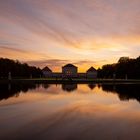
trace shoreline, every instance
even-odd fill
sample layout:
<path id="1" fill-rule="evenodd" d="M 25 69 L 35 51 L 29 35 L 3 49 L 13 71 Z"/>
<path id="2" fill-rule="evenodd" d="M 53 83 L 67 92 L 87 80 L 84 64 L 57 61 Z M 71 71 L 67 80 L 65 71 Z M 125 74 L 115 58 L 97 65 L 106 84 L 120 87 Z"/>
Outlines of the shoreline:
<path id="1" fill-rule="evenodd" d="M 126 79 L 128 80 L 124 79 L 69 79 L 71 80 L 67 79 L 55 79 L 39 78 L 34 78 L 32 79 L 14 79 L 10 80 L 6 79 L 0 79 L 0 84 L 16 83 L 22 83 L 20 84 L 25 83 L 23 84 L 28 83 L 33 83 L 40 84 L 38 83 L 42 84 L 40 83 L 56 84 L 67 84 L 72 83 L 83 84 L 90 83 L 97 84 L 95 83 L 100 84 L 104 84 L 108 83 L 112 84 L 110 83 L 115 84 L 113 83 L 118 84 L 116 83 L 121 84 L 126 84 L 124 83 L 128 84 L 126 83 L 131 84 L 140 84 L 140 79 Z"/>

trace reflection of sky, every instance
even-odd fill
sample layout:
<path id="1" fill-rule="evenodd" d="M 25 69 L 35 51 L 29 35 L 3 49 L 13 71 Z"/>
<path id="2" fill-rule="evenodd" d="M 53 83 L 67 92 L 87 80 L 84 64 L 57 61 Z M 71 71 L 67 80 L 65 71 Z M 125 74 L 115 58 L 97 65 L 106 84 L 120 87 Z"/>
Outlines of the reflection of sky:
<path id="1" fill-rule="evenodd" d="M 111 91 L 113 92 L 106 90 L 108 91 L 103 90 L 102 88 L 95 84 L 92 90 L 89 86 L 90 85 L 84 84 L 79 84 L 75 86 L 76 85 L 74 83 L 73 85 L 67 84 L 63 85 L 63 88 L 65 85 L 65 90 L 63 89 L 61 84 L 53 84 L 49 85 L 47 84 L 44 84 L 40 85 L 34 89 L 29 89 L 26 93 L 22 92 L 19 93 L 17 97 L 15 94 L 15 97 L 9 97 L 9 98 L 5 100 L 1 100 L 0 104 L 3 105 L 5 105 L 13 103 L 27 102 L 46 100 L 55 100 L 55 99 L 59 101 L 59 99 L 62 100 L 63 98 L 64 102 L 68 102 L 68 105 L 71 101 L 71 99 L 73 100 L 72 104 L 75 101 L 77 101 L 77 99 L 81 101 L 91 102 L 103 104 L 113 104 L 113 106 L 116 102 L 118 104 L 125 102 L 129 101 L 128 100 L 120 101 L 119 96 L 120 94 L 114 91 Z M 74 86 L 74 89 L 69 91 L 70 87 L 71 88 L 73 89 Z M 132 101 L 130 97 L 130 102 L 131 100 L 133 104 L 133 99 Z M 70 101 L 68 97 L 71 97 Z M 78 88 L 75 89 L 75 87 L 76 87 Z M 111 85 L 110 85 L 111 87 L 113 86 Z M 122 94 L 123 96 L 123 93 Z M 129 95 L 128 96 L 129 98 Z M 57 102 L 56 103 L 57 105 Z"/>
<path id="2" fill-rule="evenodd" d="M 140 47 L 140 22 L 139 18 L 140 12 L 140 7 L 139 9 L 140 1 L 138 0 L 122 0 L 124 1 L 119 0 L 113 1 L 115 0 L 93 0 L 50 0 L 52 1 L 44 0 L 4 0 L 0 2 L 0 57 L 8 57 L 14 59 L 18 59 L 22 61 L 26 61 L 31 64 L 36 65 L 42 67 L 48 65 L 55 70 L 61 70 L 57 68 L 69 62 L 75 63 L 80 67 L 80 71 L 85 71 L 85 67 L 89 67 L 90 65 L 94 65 L 96 67 L 100 66 L 106 63 L 116 62 L 120 56 L 126 56 L 135 57 L 139 55 Z M 54 61 L 53 65 L 51 62 Z"/>
<path id="3" fill-rule="evenodd" d="M 138 102 L 131 100 L 128 102 L 120 101 L 117 96 L 117 95 L 110 92 L 106 92 L 96 86 L 92 91 L 87 85 L 78 85 L 78 89 L 72 92 L 67 92 L 62 90 L 60 85 L 53 85 L 45 89 L 40 87 L 35 90 L 30 90 L 26 93 L 20 93 L 20 97 L 12 97 L 6 100 L 0 101 L 0 131 L 0 138 L 5 139 L 10 137 L 10 139 L 32 139 L 30 138 L 39 139 L 66 139 L 70 138 L 74 139 L 86 139 L 88 138 L 93 139 L 97 138 L 104 139 L 104 138 L 111 139 L 117 137 L 125 139 L 134 138 L 139 138 L 140 120 L 140 106 Z"/>

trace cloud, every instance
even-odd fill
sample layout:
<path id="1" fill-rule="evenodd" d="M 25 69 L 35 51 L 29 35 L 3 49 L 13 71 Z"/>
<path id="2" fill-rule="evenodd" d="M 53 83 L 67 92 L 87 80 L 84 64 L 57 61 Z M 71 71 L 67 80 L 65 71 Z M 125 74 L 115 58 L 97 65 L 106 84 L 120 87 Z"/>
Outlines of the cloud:
<path id="1" fill-rule="evenodd" d="M 81 0 L 73 1 L 73 0 L 69 2 L 61 0 L 58 2 L 57 0 L 49 1 L 45 0 L 41 1 L 32 0 L 28 1 L 27 0 L 23 1 L 23 0 L 19 1 L 15 0 L 8 0 L 1 3 L 1 12 L 5 11 L 3 15 L 6 19 L 8 15 L 8 19 L 24 27 L 28 30 L 35 34 L 51 39 L 53 41 L 59 41 L 63 43 L 68 44 L 72 47 L 80 47 L 78 43 L 84 38 L 87 37 L 92 36 L 93 38 L 98 35 L 102 37 L 106 36 L 111 36 L 115 34 L 125 34 L 129 33 L 136 31 L 137 33 L 137 27 L 135 30 L 135 25 L 139 25 L 140 22 L 138 18 L 140 12 L 139 8 L 135 4 L 140 3 L 135 0 L 133 3 L 127 0 L 127 7 L 125 2 L 117 1 L 119 2 L 114 2 L 99 0 L 95 0 L 94 2 L 90 0 Z M 133 10 L 129 9 L 133 7 Z M 124 10 L 125 7 L 125 12 Z"/>
<path id="2" fill-rule="evenodd" d="M 61 71 L 62 66 L 67 65 L 65 64 L 71 63 L 77 66 L 78 66 L 78 70 L 81 72 L 86 71 L 89 67 L 93 66 L 97 68 L 98 68 L 98 64 L 99 62 L 102 63 L 103 61 L 103 63 L 107 60 L 94 61 L 86 60 L 78 61 L 80 60 L 71 61 L 67 60 L 55 59 L 50 59 L 46 60 L 39 60 L 35 61 L 37 60 L 33 61 L 23 61 L 31 65 L 35 65 L 41 68 L 44 68 L 46 66 L 50 67 L 52 70 L 58 72 L 56 71 Z"/>
<path id="3" fill-rule="evenodd" d="M 38 66 L 42 68 L 46 66 L 53 68 L 56 67 L 60 67 L 69 62 L 67 61 L 69 60 L 52 59 L 47 59 L 49 60 L 39 60 L 35 61 L 37 60 L 33 61 L 25 61 L 29 64 Z"/>
<path id="4" fill-rule="evenodd" d="M 140 7 L 139 9 L 140 1 L 138 0 L 115 0 L 117 1 L 111 0 L 49 0 L 4 0 L 0 2 L 0 46 L 4 46 L 0 48 L 0 56 L 6 57 L 10 57 L 14 59 L 19 59 L 25 61 L 36 61 L 34 62 L 30 62 L 38 66 L 42 66 L 46 64 L 46 58 L 49 65 L 53 67 L 51 64 L 53 64 L 57 67 L 71 61 L 71 62 L 79 65 L 83 63 L 83 67 L 89 63 L 94 64 L 97 68 L 97 64 L 103 64 L 102 60 L 110 61 L 115 60 L 122 55 L 126 54 L 131 56 L 138 55 L 138 47 L 140 44 L 139 40 L 140 38 Z M 89 62 L 82 63 L 83 60 L 87 60 Z M 59 60 L 55 60 L 56 57 Z"/>
<path id="5" fill-rule="evenodd" d="M 20 60 L 21 61 L 38 60 L 43 59 L 44 55 L 39 53 L 32 52 L 19 49 L 15 48 L 10 48 L 6 46 L 0 46 L 0 57 L 6 57 L 12 59 Z"/>

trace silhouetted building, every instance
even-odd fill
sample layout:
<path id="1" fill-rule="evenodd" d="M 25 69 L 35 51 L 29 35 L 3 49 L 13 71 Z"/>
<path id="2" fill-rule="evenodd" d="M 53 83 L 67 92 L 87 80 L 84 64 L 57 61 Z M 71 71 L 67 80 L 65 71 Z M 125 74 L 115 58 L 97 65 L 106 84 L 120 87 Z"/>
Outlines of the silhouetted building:
<path id="1" fill-rule="evenodd" d="M 92 78 L 96 79 L 97 77 L 97 71 L 94 67 L 90 67 L 87 71 L 86 73 L 87 77 L 88 78 L 94 79 Z"/>
<path id="2" fill-rule="evenodd" d="M 53 74 L 51 69 L 50 68 L 46 66 L 46 68 L 45 66 L 42 70 L 44 76 L 47 77 L 52 77 L 52 73 Z"/>
<path id="3" fill-rule="evenodd" d="M 87 73 L 78 73 L 78 78 L 85 79 L 87 77 L 86 74 Z"/>
<path id="4" fill-rule="evenodd" d="M 67 79 L 71 78 L 69 79 L 74 78 L 79 78 L 84 79 L 88 78 L 91 79 L 89 78 L 93 79 L 97 78 L 97 71 L 96 69 L 92 67 L 88 69 L 86 73 L 78 73 L 78 67 L 74 66 L 76 65 L 70 64 L 68 64 L 62 67 L 62 72 L 51 72 L 53 71 L 49 68 L 47 66 L 42 69 L 43 75 L 47 78 L 57 78 L 55 79 L 62 78 L 69 78 Z"/>
<path id="5" fill-rule="evenodd" d="M 68 64 L 62 67 L 62 71 L 63 77 L 67 77 L 76 78 L 77 76 L 78 68 L 72 64 Z"/>
<path id="6" fill-rule="evenodd" d="M 94 84 L 88 84 L 88 87 L 92 90 L 97 86 Z"/>
<path id="7" fill-rule="evenodd" d="M 62 78 L 62 73 L 58 72 L 53 72 L 53 76 L 51 77 L 56 78 Z"/>

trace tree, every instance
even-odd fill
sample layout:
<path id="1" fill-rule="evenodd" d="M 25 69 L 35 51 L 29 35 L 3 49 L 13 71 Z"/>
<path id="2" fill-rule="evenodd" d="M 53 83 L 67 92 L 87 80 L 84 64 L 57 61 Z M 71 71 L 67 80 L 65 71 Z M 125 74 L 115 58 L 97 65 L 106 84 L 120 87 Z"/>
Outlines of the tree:
<path id="1" fill-rule="evenodd" d="M 128 79 L 140 79 L 140 57 L 139 57 L 135 59 L 131 59 L 128 57 L 121 57 L 118 62 L 118 63 L 113 64 L 109 64 L 105 65 L 100 69 L 98 69 L 98 78 L 112 78 L 113 74 L 117 75 L 116 76 L 116 78 L 123 79 L 125 79 L 126 78 L 126 74 Z"/>
<path id="2" fill-rule="evenodd" d="M 125 63 L 129 61 L 129 57 L 121 57 L 118 62 L 119 63 Z"/>
<path id="3" fill-rule="evenodd" d="M 6 78 L 8 77 L 8 73 L 10 72 L 12 77 L 19 78 L 29 78 L 30 76 L 31 75 L 36 78 L 36 77 L 40 77 L 41 74 L 41 76 L 43 75 L 41 69 L 39 68 L 37 68 L 33 66 L 29 66 L 29 65 L 25 63 L 21 64 L 20 62 L 16 60 L 16 61 L 10 59 L 4 58 L 0 58 L 0 78 Z"/>

